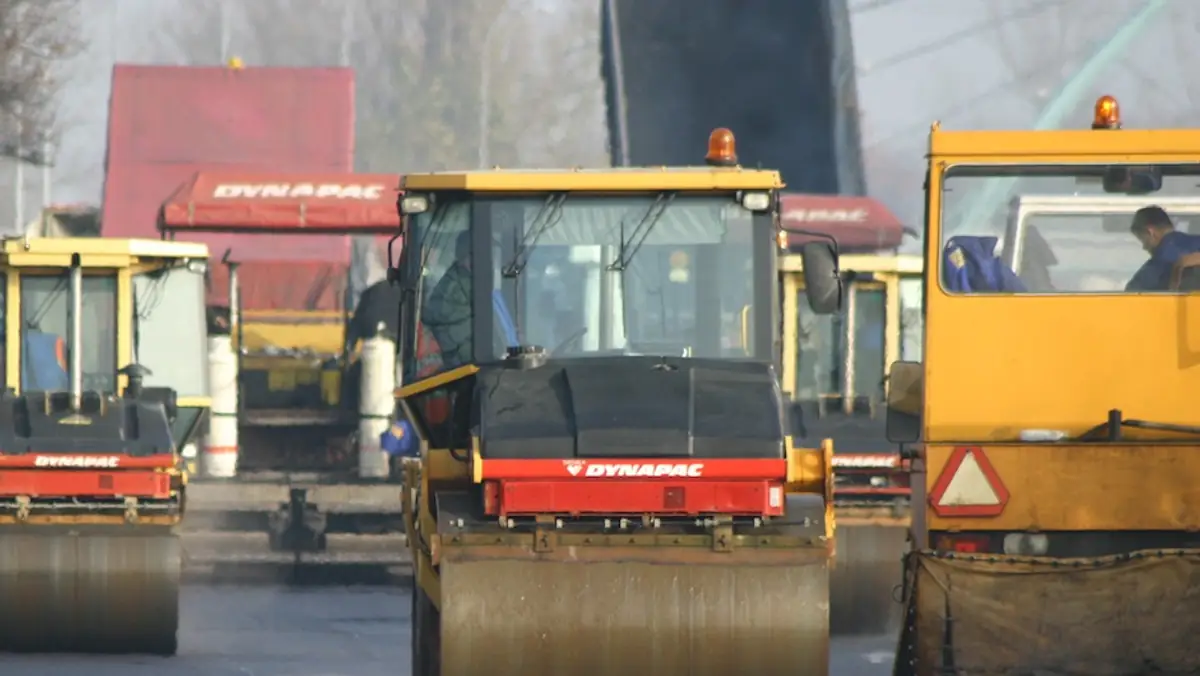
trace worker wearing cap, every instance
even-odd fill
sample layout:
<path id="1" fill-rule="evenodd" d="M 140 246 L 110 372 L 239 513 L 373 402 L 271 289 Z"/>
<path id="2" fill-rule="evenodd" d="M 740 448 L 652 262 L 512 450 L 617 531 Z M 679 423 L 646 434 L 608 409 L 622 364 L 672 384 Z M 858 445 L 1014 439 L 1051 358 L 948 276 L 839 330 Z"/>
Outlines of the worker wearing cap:
<path id="1" fill-rule="evenodd" d="M 1133 276 L 1125 287 L 1125 291 L 1167 291 L 1169 287 L 1173 266 L 1182 256 L 1200 251 L 1200 236 L 1177 231 L 1167 212 L 1159 206 L 1146 206 L 1134 213 L 1130 228 L 1150 257 Z"/>

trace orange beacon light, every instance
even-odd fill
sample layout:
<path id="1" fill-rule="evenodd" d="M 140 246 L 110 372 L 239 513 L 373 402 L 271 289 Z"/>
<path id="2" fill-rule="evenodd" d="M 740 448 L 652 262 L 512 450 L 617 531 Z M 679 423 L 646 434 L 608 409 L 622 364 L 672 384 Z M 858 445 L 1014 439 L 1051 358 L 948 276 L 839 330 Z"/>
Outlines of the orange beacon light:
<path id="1" fill-rule="evenodd" d="M 733 133 L 727 128 L 717 128 L 712 131 L 709 138 L 707 154 L 705 160 L 707 164 L 717 166 L 733 166 L 737 164 L 736 146 Z"/>
<path id="2" fill-rule="evenodd" d="M 1092 129 L 1121 129 L 1119 105 L 1116 99 L 1110 95 L 1103 95 L 1096 101 L 1094 111 L 1094 117 L 1092 125 Z"/>

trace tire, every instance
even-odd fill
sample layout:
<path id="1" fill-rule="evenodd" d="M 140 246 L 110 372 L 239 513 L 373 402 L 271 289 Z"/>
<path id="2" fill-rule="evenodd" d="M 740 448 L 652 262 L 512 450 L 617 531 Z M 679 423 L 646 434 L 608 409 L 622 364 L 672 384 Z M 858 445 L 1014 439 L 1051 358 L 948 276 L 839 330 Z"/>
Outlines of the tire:
<path id="1" fill-rule="evenodd" d="M 421 617 L 417 597 L 420 592 L 419 587 L 415 584 L 415 574 L 411 590 L 410 632 L 411 638 L 411 668 L 410 673 L 414 676 L 423 676 L 422 663 L 423 659 L 422 648 L 422 641 L 423 637 Z"/>
<path id="2" fill-rule="evenodd" d="M 414 581 L 412 617 L 412 668 L 411 672 L 413 676 L 440 676 L 440 642 L 437 611 L 429 597 Z"/>

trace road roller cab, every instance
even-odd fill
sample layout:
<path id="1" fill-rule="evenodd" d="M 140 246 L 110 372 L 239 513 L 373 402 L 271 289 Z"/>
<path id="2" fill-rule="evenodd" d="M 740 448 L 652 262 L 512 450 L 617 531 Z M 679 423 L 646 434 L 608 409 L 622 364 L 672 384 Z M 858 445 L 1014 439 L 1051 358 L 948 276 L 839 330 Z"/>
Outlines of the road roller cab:
<path id="1" fill-rule="evenodd" d="M 180 556 L 174 530 L 184 514 L 186 477 L 177 450 L 192 437 L 208 406 L 205 364 L 204 279 L 207 251 L 203 245 L 136 240 L 18 238 L 0 243 L 0 272 L 3 315 L 5 392 L 0 397 L 0 604 L 15 611 L 0 614 L 0 651 L 174 653 Z"/>
<path id="2" fill-rule="evenodd" d="M 405 519 L 414 561 L 414 674 L 687 673 L 826 673 L 828 645 L 828 566 L 833 544 L 831 444 L 798 449 L 778 380 L 779 173 L 737 167 L 729 131 L 718 130 L 711 141 L 708 167 L 581 170 L 499 170 L 408 175 L 403 181 L 404 253 L 391 275 L 403 290 L 400 407 L 420 437 L 420 459 L 405 464 Z M 840 300 L 834 247 L 823 241 L 808 245 L 816 309 L 831 312 Z"/>
<path id="3" fill-rule="evenodd" d="M 1187 260 L 1157 246 L 1157 237 L 1185 238 L 1200 214 L 1200 130 L 1121 130 L 1114 99 L 1101 98 L 1092 130 L 1034 131 L 930 131 L 924 353 L 922 363 L 900 361 L 891 366 L 887 432 L 913 462 L 913 549 L 905 559 L 906 620 L 897 653 L 896 674 L 993 673 L 1183 674 L 1200 672 L 1200 658 L 1190 644 L 1200 625 L 1192 603 L 1200 570 L 1200 504 L 1194 484 L 1200 469 L 1200 426 L 1193 400 L 1200 383 L 1200 297 L 1180 282 Z M 1151 286 L 1127 287 L 1149 261 L 1163 273 Z M 987 265 L 1010 278 L 1003 291 L 985 282 Z"/>

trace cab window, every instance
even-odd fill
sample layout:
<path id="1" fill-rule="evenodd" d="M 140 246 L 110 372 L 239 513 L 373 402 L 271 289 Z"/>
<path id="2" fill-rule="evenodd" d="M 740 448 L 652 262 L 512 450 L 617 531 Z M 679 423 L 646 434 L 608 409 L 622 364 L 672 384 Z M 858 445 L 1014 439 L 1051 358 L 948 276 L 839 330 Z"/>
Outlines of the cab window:
<path id="1" fill-rule="evenodd" d="M 405 253 L 421 252 L 406 258 L 420 300 L 416 328 L 415 345 L 406 350 L 404 362 L 404 382 L 410 383 L 472 362 L 474 308 L 472 303 L 470 220 L 470 204 L 466 202 L 452 202 L 446 201 L 431 211 L 414 216 L 410 231 L 411 241 Z"/>
<path id="2" fill-rule="evenodd" d="M 935 261 L 943 289 L 949 293 L 1107 294 L 1170 292 L 1173 267 L 1181 255 L 1200 252 L 1200 240 L 1194 225 L 1200 215 L 1200 165 L 1190 164 L 1151 166 L 1079 164 L 1075 165 L 951 166 L 944 175 L 939 223 L 942 254 Z M 1135 214 L 1145 207 L 1158 207 L 1154 222 L 1135 223 Z"/>
<path id="3" fill-rule="evenodd" d="M 839 314 L 819 315 L 812 312 L 801 290 L 797 299 L 799 351 L 795 388 L 797 401 L 813 402 L 824 406 L 840 404 L 848 395 L 856 404 L 869 404 L 881 397 L 886 355 L 886 291 L 882 284 L 854 282 L 847 288 L 847 301 Z"/>
<path id="4" fill-rule="evenodd" d="M 69 389 L 70 292 L 68 275 L 25 275 L 20 281 L 22 322 L 21 388 L 28 391 L 60 391 Z M 81 351 L 83 389 L 111 393 L 116 389 L 116 280 L 114 275 L 86 275 L 83 280 L 82 325 L 83 345 L 78 347 Z"/>
<path id="5" fill-rule="evenodd" d="M 208 396 L 208 385 L 204 272 L 186 267 L 177 267 L 135 275 L 133 280 L 135 323 L 134 348 L 136 362 L 150 369 L 144 383 L 147 387 L 169 387 L 183 397 Z"/>
<path id="6" fill-rule="evenodd" d="M 757 351 L 754 332 L 756 263 L 754 215 L 726 195 L 611 195 L 603 197 L 566 196 L 557 204 L 541 198 L 497 199 L 488 203 L 495 243 L 501 265 L 509 270 L 495 285 L 526 343 L 542 346 L 560 356 L 651 354 L 725 359 L 770 356 Z M 757 242 L 769 241 L 769 233 L 763 233 Z"/>

